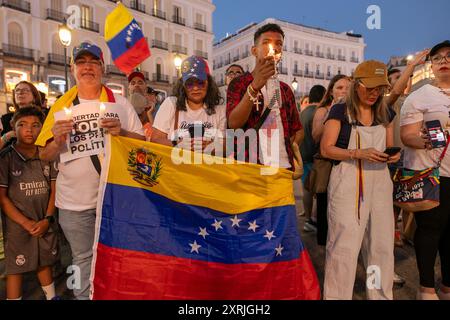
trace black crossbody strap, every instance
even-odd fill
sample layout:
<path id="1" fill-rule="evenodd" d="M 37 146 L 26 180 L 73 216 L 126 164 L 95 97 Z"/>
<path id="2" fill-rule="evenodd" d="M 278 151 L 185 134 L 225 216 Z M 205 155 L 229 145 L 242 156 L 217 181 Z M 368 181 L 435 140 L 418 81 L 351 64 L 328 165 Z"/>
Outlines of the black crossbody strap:
<path id="1" fill-rule="evenodd" d="M 271 111 L 271 109 L 267 107 L 264 111 L 262 115 L 259 119 L 254 128 L 253 129 L 257 131 L 260 129 L 266 120 Z"/>

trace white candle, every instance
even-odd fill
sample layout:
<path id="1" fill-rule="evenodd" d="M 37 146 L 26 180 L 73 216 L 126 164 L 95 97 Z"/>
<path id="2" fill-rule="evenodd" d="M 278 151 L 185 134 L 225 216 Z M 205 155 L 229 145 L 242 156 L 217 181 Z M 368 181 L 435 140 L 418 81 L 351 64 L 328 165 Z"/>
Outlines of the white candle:
<path id="1" fill-rule="evenodd" d="M 65 107 L 64 106 L 64 111 L 66 116 L 66 120 L 72 120 L 72 110 Z"/>
<path id="2" fill-rule="evenodd" d="M 101 102 L 99 112 L 99 119 L 103 119 L 105 115 L 106 107 L 103 102 L 102 104 Z"/>

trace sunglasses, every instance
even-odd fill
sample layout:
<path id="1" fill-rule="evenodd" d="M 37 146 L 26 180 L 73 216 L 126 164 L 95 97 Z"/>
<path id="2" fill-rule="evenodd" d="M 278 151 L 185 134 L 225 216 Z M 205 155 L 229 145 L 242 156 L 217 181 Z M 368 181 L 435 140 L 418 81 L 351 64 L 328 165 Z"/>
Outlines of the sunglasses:
<path id="1" fill-rule="evenodd" d="M 200 89 L 202 89 L 206 87 L 207 82 L 202 80 L 193 80 L 189 79 L 184 85 L 185 88 L 189 91 L 193 90 L 196 87 Z"/>

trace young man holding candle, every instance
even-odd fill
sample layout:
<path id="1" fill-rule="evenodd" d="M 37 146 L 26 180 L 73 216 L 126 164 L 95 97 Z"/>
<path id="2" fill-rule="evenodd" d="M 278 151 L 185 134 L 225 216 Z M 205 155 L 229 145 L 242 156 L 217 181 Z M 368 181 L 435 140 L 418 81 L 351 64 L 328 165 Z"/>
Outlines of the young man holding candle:
<path id="1" fill-rule="evenodd" d="M 274 97 L 269 97 L 266 83 L 276 72 L 275 59 L 282 51 L 284 40 L 284 33 L 279 25 L 269 23 L 258 29 L 254 36 L 254 45 L 251 51 L 256 60 L 256 65 L 253 71 L 235 79 L 230 83 L 227 93 L 227 112 L 228 128 L 233 129 L 254 130 L 265 129 L 269 138 L 277 129 L 279 135 L 278 148 L 278 156 L 270 154 L 265 160 L 261 155 L 268 155 L 268 144 L 262 143 L 261 132 L 258 138 L 258 149 L 266 149 L 262 152 L 256 151 L 258 163 L 277 165 L 282 168 L 294 169 L 292 144 L 295 140 L 297 144 L 302 140 L 303 132 L 296 106 L 294 94 L 288 84 L 280 81 L 281 101 L 279 108 L 272 108 L 271 102 Z M 245 161 L 250 161 L 249 154 L 250 143 L 245 146 Z M 272 54 L 268 53 L 272 47 Z M 239 158 L 239 150 L 236 154 Z"/>
<path id="2" fill-rule="evenodd" d="M 109 89 L 102 85 L 102 76 L 104 68 L 103 54 L 99 47 L 83 42 L 80 46 L 74 48 L 72 60 L 71 71 L 76 81 L 76 86 L 71 89 L 53 105 L 36 144 L 43 147 L 40 155 L 43 160 L 57 160 L 60 154 L 66 150 L 66 141 L 74 125 L 73 121 L 69 119 L 55 122 L 53 114 L 65 108 L 70 110 L 80 103 L 95 102 L 110 102 L 119 104 L 126 112 L 127 116 L 122 119 L 101 119 L 98 124 L 114 136 L 120 135 L 144 140 L 141 123 L 133 107 L 124 97 L 115 94 Z M 56 183 L 56 205 L 59 209 L 60 224 L 72 250 L 73 265 L 79 267 L 81 278 L 81 288 L 73 288 L 76 299 L 89 299 L 89 279 L 95 230 L 95 221 L 101 162 L 97 156 L 81 158 L 64 163 L 59 163 L 59 173 Z"/>

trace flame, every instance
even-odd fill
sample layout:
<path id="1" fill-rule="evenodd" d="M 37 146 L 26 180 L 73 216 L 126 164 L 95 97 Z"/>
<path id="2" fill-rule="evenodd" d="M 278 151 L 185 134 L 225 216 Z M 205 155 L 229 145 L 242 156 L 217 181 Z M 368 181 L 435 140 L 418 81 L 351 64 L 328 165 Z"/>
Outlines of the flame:
<path id="1" fill-rule="evenodd" d="M 72 120 L 72 110 L 65 107 L 64 106 L 64 110 L 66 117 L 67 120 Z"/>
<path id="2" fill-rule="evenodd" d="M 272 45 L 273 44 L 269 44 L 269 49 L 268 56 L 273 56 L 275 55 L 275 51 Z"/>
<path id="3" fill-rule="evenodd" d="M 106 109 L 106 107 L 103 102 L 102 104 L 101 102 L 100 107 L 100 113 L 104 113 Z"/>

